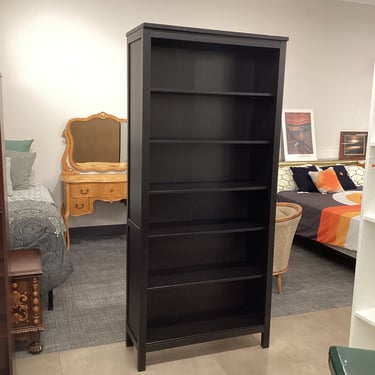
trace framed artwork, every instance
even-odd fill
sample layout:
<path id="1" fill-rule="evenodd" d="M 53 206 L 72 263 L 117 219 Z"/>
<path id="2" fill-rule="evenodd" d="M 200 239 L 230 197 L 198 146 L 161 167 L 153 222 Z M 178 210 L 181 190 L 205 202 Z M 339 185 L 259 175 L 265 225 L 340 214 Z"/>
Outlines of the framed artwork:
<path id="1" fill-rule="evenodd" d="M 310 161 L 317 160 L 315 134 L 313 110 L 307 109 L 297 110 L 293 109 L 286 109 L 282 111 L 282 130 L 285 161 Z"/>
<path id="2" fill-rule="evenodd" d="M 339 159 L 342 160 L 365 160 L 366 156 L 367 140 L 368 136 L 368 132 L 364 131 L 341 131 L 340 134 Z"/>

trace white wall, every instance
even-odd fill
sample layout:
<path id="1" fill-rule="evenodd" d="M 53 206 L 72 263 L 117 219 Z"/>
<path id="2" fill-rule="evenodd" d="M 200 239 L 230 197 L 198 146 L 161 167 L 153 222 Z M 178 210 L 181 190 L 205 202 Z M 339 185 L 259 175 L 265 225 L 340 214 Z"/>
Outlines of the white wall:
<path id="1" fill-rule="evenodd" d="M 102 111 L 127 118 L 126 45 L 126 32 L 141 23 L 150 22 L 244 32 L 288 36 L 287 58 L 284 97 L 284 108 L 309 108 L 314 109 L 318 159 L 337 159 L 340 130 L 367 130 L 369 112 L 372 70 L 375 57 L 375 7 L 333 0 L 160 0 L 156 1 L 136 0 L 32 0 L 0 0 L 0 71 L 3 76 L 5 138 L 10 139 L 34 138 L 33 150 L 38 153 L 34 168 L 34 179 L 46 184 L 51 190 L 58 204 L 61 202 L 60 161 L 64 146 L 61 134 L 67 121 L 74 117 L 83 117 Z M 122 204 L 109 205 L 98 201 L 95 215 L 70 219 L 71 226 L 111 224 L 124 222 L 124 213 Z"/>

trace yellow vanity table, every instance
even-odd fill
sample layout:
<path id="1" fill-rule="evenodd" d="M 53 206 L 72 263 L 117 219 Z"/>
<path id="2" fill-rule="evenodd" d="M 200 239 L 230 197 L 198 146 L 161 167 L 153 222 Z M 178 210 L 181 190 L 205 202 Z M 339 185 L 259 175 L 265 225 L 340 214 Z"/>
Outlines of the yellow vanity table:
<path id="1" fill-rule="evenodd" d="M 70 216 L 78 216 L 92 214 L 94 210 L 94 202 L 97 200 L 109 202 L 121 201 L 127 199 L 127 141 L 125 125 L 127 121 L 103 112 L 86 118 L 74 118 L 68 122 L 63 134 L 66 140 L 66 145 L 62 160 L 62 170 L 61 179 L 64 185 L 64 201 L 61 209 L 66 228 L 66 240 L 68 249 L 70 249 L 70 240 L 68 220 Z"/>

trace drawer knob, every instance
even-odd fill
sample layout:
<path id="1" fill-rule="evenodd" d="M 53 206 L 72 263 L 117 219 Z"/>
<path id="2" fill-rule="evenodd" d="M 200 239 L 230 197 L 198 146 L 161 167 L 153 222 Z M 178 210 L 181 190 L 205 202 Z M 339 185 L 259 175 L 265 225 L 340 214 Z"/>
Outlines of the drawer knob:
<path id="1" fill-rule="evenodd" d="M 75 205 L 76 209 L 83 209 L 84 208 L 84 204 L 77 204 Z"/>
<path id="2" fill-rule="evenodd" d="M 82 195 L 87 195 L 89 193 L 89 189 L 81 189 L 80 191 Z"/>

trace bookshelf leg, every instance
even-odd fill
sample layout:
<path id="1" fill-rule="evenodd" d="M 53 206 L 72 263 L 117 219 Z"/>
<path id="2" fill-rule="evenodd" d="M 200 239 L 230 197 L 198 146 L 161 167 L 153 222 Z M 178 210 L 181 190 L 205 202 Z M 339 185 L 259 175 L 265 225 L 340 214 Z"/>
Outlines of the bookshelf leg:
<path id="1" fill-rule="evenodd" d="M 138 371 L 145 371 L 146 367 L 146 351 L 139 348 L 138 351 L 137 363 L 137 367 Z"/>
<path id="2" fill-rule="evenodd" d="M 126 331 L 126 346 L 129 347 L 134 346 L 134 344 L 130 337 L 128 333 Z"/>
<path id="3" fill-rule="evenodd" d="M 268 330 L 267 332 L 263 332 L 261 335 L 261 347 L 263 348 L 267 348 L 269 347 L 269 343 L 270 335 Z"/>

